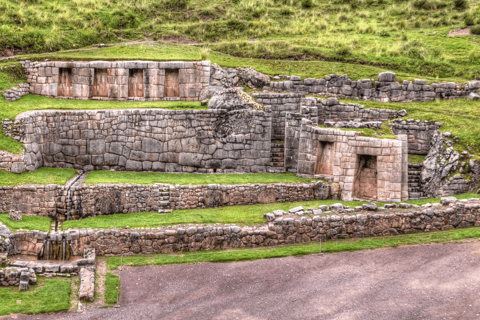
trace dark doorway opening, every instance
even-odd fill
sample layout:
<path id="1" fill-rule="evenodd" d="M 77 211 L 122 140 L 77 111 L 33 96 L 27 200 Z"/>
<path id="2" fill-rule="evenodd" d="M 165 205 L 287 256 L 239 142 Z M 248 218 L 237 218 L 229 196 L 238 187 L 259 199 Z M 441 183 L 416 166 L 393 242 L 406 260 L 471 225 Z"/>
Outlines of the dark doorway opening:
<path id="1" fill-rule="evenodd" d="M 354 179 L 353 197 L 364 199 L 377 199 L 377 157 L 368 155 L 359 155 L 356 173 Z"/>
<path id="2" fill-rule="evenodd" d="M 165 72 L 165 97 L 179 97 L 179 69 L 166 69 Z"/>
<path id="3" fill-rule="evenodd" d="M 333 143 L 320 141 L 318 143 L 316 163 L 315 174 L 333 175 L 333 161 L 334 147 Z"/>
<path id="4" fill-rule="evenodd" d="M 94 74 L 94 82 L 92 95 L 95 97 L 108 97 L 108 74 L 107 69 L 95 69 Z"/>
<path id="5" fill-rule="evenodd" d="M 62 97 L 71 97 L 73 96 L 72 85 L 72 68 L 59 68 L 59 81 L 57 91 L 57 96 Z"/>
<path id="6" fill-rule="evenodd" d="M 144 97 L 144 87 L 143 70 L 141 69 L 130 69 L 129 71 L 128 86 L 128 96 L 133 98 L 138 97 Z"/>

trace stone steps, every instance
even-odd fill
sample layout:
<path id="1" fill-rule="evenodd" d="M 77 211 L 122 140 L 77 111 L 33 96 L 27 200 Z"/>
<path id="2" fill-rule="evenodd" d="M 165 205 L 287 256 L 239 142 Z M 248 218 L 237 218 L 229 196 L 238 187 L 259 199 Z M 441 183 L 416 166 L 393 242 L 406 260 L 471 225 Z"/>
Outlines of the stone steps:
<path id="1" fill-rule="evenodd" d="M 159 198 L 159 206 L 158 213 L 169 213 L 173 211 L 171 208 L 170 199 L 170 187 L 168 186 L 164 186 L 166 187 L 161 187 L 159 190 L 160 197 Z"/>
<path id="2" fill-rule="evenodd" d="M 278 143 L 271 143 L 271 159 L 268 169 L 267 167 L 267 172 L 272 173 L 284 173 L 286 172 L 284 166 L 285 161 L 284 154 L 284 144 Z"/>
<path id="3" fill-rule="evenodd" d="M 421 175 L 422 165 L 414 164 L 409 164 L 408 167 L 408 185 L 409 199 L 420 199 L 424 197 L 421 186 Z"/>

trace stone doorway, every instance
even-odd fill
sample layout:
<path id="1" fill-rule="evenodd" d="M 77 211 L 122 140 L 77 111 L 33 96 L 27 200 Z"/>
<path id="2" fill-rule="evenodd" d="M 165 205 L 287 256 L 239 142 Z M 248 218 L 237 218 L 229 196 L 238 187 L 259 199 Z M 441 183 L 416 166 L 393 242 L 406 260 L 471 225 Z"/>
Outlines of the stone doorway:
<path id="1" fill-rule="evenodd" d="M 59 80 L 57 92 L 57 96 L 64 97 L 71 97 L 73 96 L 72 85 L 72 68 L 59 68 Z"/>
<path id="2" fill-rule="evenodd" d="M 179 97 L 179 70 L 177 69 L 166 69 L 165 72 L 165 97 Z"/>
<path id="3" fill-rule="evenodd" d="M 141 69 L 129 69 L 128 88 L 128 96 L 132 98 L 144 97 L 144 87 L 143 70 Z"/>
<path id="4" fill-rule="evenodd" d="M 377 199 L 377 157 L 368 155 L 358 155 L 358 160 L 356 173 L 354 178 L 353 197 L 363 199 L 370 199 L 374 200 Z"/>
<path id="5" fill-rule="evenodd" d="M 93 91 L 92 93 L 93 97 L 108 97 L 108 74 L 107 69 L 94 69 L 94 80 Z"/>
<path id="6" fill-rule="evenodd" d="M 317 155 L 316 159 L 317 159 L 315 170 L 315 174 L 329 175 L 333 175 L 333 164 L 334 144 L 329 142 L 318 141 Z"/>

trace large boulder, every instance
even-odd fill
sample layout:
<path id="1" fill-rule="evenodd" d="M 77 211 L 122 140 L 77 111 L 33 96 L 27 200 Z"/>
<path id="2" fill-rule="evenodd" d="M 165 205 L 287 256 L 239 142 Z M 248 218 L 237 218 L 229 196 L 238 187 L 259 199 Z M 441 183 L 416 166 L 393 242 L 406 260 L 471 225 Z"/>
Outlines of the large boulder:
<path id="1" fill-rule="evenodd" d="M 208 108 L 213 109 L 225 109 L 229 111 L 234 110 L 249 109 L 253 109 L 238 93 L 234 88 L 230 89 L 226 89 L 217 92 L 213 95 L 208 103 Z"/>
<path id="2" fill-rule="evenodd" d="M 381 72 L 378 77 L 380 82 L 394 82 L 396 78 L 396 74 L 392 72 Z"/>
<path id="3" fill-rule="evenodd" d="M 261 73 L 257 71 L 252 68 L 238 68 L 238 75 L 241 81 L 246 84 L 249 85 L 253 86 L 257 88 L 263 88 L 264 86 L 268 86 L 270 83 L 270 78 L 268 75 Z"/>
<path id="4" fill-rule="evenodd" d="M 433 135 L 430 144 L 430 149 L 428 154 L 423 161 L 423 168 L 421 174 L 421 181 L 423 190 L 427 196 L 432 197 L 436 196 L 436 192 L 444 183 L 449 174 L 457 169 L 460 157 L 459 153 L 453 150 L 453 147 L 445 148 L 444 144 L 445 136 L 437 130 Z"/>
<path id="5" fill-rule="evenodd" d="M 475 100 L 480 99 L 480 95 L 476 93 L 472 92 L 471 92 L 468 97 L 470 98 L 468 99 Z"/>

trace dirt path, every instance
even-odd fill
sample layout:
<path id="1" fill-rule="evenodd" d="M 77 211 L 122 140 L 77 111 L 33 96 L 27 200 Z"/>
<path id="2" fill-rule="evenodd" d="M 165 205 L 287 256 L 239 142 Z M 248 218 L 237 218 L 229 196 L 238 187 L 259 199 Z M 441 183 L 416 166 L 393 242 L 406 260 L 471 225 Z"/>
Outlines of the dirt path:
<path id="1" fill-rule="evenodd" d="M 176 265 L 157 267 L 130 267 L 118 272 L 121 278 L 121 291 L 120 308 L 88 310 L 83 314 L 38 315 L 21 319 L 271 319 L 480 319 L 480 241 L 471 241 L 463 243 L 424 245 L 335 254 L 314 255 L 297 258 L 293 257 L 247 262 L 219 264 L 206 263 L 191 265 Z"/>

